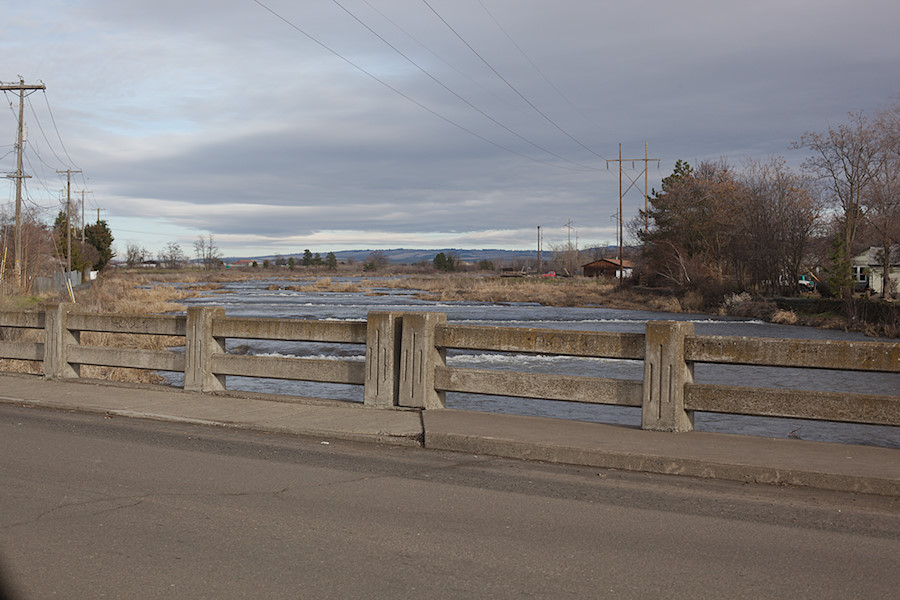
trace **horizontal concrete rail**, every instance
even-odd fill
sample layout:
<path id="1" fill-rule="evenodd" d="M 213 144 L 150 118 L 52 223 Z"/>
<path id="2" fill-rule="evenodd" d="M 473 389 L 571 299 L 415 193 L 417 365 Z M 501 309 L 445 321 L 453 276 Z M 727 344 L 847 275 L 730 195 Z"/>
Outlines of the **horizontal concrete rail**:
<path id="1" fill-rule="evenodd" d="M 535 398 L 593 404 L 604 404 L 637 407 L 642 406 L 642 382 L 636 381 L 561 375 L 438 367 L 435 370 L 435 388 L 442 391 L 504 396 Z"/>
<path id="2" fill-rule="evenodd" d="M 0 311 L 0 327 L 6 327 L 32 329 L 44 329 L 45 325 L 45 313 L 42 311 Z"/>
<path id="3" fill-rule="evenodd" d="M 693 383 L 685 386 L 685 406 L 686 410 L 758 416 L 782 417 L 881 425 L 900 425 L 900 397 L 801 390 L 782 390 Z"/>
<path id="4" fill-rule="evenodd" d="M 76 313 L 70 313 L 66 321 L 66 326 L 71 330 L 100 332 L 174 336 L 186 336 L 186 320 L 184 316 L 164 315 L 136 316 L 112 314 L 103 314 L 99 315 Z"/>
<path id="5" fill-rule="evenodd" d="M 128 348 L 110 348 L 69 344 L 67 348 L 66 361 L 71 364 L 88 365 L 179 372 L 185 372 L 185 359 L 184 354 L 170 351 L 158 351 Z"/>
<path id="6" fill-rule="evenodd" d="M 366 322 L 348 322 L 314 321 L 291 319 L 257 319 L 224 317 L 213 319 L 213 337 L 291 341 L 342 343 L 355 344 L 365 344 L 367 327 Z"/>
<path id="7" fill-rule="evenodd" d="M 297 358 L 247 356 L 223 354 L 212 356 L 212 371 L 218 375 L 228 375 L 284 379 L 328 383 L 338 383 L 364 385 L 366 377 L 366 365 L 362 362 Z"/>
<path id="8" fill-rule="evenodd" d="M 576 356 L 643 360 L 645 349 L 644 334 L 593 332 L 531 328 L 491 327 L 451 325 L 436 326 L 435 337 L 436 345 L 447 348 Z"/>
<path id="9" fill-rule="evenodd" d="M 719 336 L 688 336 L 685 340 L 685 358 L 690 361 L 735 364 L 851 370 L 878 371 L 900 373 L 900 344 L 873 342 L 857 342 L 822 340 L 803 340 L 772 338 L 729 337 Z"/>
<path id="10" fill-rule="evenodd" d="M 12 342 L 2 341 L 0 344 L 0 359 L 7 359 L 37 361 L 43 361 L 45 352 L 43 343 L 31 342 Z"/>

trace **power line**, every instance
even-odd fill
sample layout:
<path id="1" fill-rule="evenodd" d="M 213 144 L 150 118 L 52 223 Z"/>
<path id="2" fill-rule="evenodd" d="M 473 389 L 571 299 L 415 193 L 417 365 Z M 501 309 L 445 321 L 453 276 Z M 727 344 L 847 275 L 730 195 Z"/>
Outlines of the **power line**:
<path id="1" fill-rule="evenodd" d="M 398 95 L 436 117 L 458 129 L 495 147 L 528 160 L 546 165 L 569 170 L 580 170 L 536 158 L 510 148 L 481 135 L 441 114 L 403 92 L 338 52 L 304 30 L 294 23 L 259 0 L 254 0 L 255 3 L 268 12 L 308 39 L 346 63 Z"/>
<path id="2" fill-rule="evenodd" d="M 560 126 L 551 118 L 532 102 L 487 61 L 456 29 L 439 14 L 427 0 L 422 1 L 457 38 L 468 48 L 502 81 L 516 94 L 548 122 L 574 142 L 592 154 L 600 158 L 605 160 L 604 157 L 597 153 Z"/>
<path id="3" fill-rule="evenodd" d="M 331 0 L 335 4 L 395 52 L 444 89 L 486 118 L 503 129 L 536 148 L 565 162 L 590 170 L 601 170 L 568 159 L 536 143 L 513 130 L 496 119 L 449 87 L 378 33 L 356 15 L 337 0 Z"/>
<path id="4" fill-rule="evenodd" d="M 513 103 L 482 84 L 459 68 L 454 65 L 391 18 L 368 0 L 362 0 L 368 7 L 378 14 L 423 49 L 436 58 L 446 66 L 468 81 L 507 106 L 523 115 L 526 114 L 519 105 Z"/>
<path id="5" fill-rule="evenodd" d="M 59 164 L 67 164 L 59 156 L 53 148 L 52 145 L 47 137 L 40 120 L 37 115 L 37 114 L 29 98 L 28 104 L 33 116 L 44 139 L 47 143 L 50 150 L 56 158 Z M 57 133 L 58 136 L 58 130 Z"/>
<path id="6" fill-rule="evenodd" d="M 61 146 L 66 156 L 69 160 L 68 164 L 72 164 L 78 166 L 75 162 L 70 156 L 60 135 L 58 127 L 47 97 L 46 91 L 45 90 L 43 96 L 44 96 L 50 118 L 55 130 Z M 83 180 L 83 174 L 82 177 Z"/>
<path id="7" fill-rule="evenodd" d="M 596 123 L 585 114 L 538 66 L 515 40 L 483 2 L 483 0 L 477 0 L 481 6 L 498 28 L 510 42 L 541 77 L 567 104 L 587 121 L 596 126 Z"/>

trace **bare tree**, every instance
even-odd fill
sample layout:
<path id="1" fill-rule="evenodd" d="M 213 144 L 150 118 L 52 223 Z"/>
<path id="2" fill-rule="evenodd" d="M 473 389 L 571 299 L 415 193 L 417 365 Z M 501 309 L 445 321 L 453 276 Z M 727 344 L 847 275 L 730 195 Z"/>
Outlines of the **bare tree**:
<path id="1" fill-rule="evenodd" d="M 817 225 L 820 213 L 820 205 L 810 190 L 809 182 L 789 169 L 782 158 L 771 158 L 764 161 L 751 161 L 739 178 L 747 190 L 746 202 L 742 209 L 739 240 L 734 249 L 736 264 L 744 264 L 745 282 L 768 292 L 797 292 L 799 279 L 809 241 Z"/>
<path id="2" fill-rule="evenodd" d="M 374 270 L 383 269 L 389 264 L 389 260 L 384 252 L 380 250 L 376 250 L 371 252 L 368 256 L 367 260 L 367 264 L 372 265 Z"/>
<path id="3" fill-rule="evenodd" d="M 149 254 L 147 250 L 136 243 L 131 242 L 127 244 L 125 257 L 127 266 L 131 268 L 141 265 Z"/>
<path id="4" fill-rule="evenodd" d="M 874 121 L 862 113 L 850 113 L 848 122 L 828 129 L 826 133 L 806 132 L 793 147 L 810 149 L 814 154 L 804 162 L 804 167 L 826 184 L 829 202 L 838 208 L 839 242 L 835 247 L 838 253 L 834 258 L 832 283 L 844 297 L 849 296 L 852 292 L 849 260 L 856 248 L 857 235 L 869 209 L 866 189 L 873 181 L 880 170 L 884 154 L 882 146 L 883 139 Z"/>
<path id="5" fill-rule="evenodd" d="M 169 242 L 165 248 L 158 253 L 158 258 L 165 268 L 173 269 L 180 268 L 187 258 L 178 243 L 173 241 L 174 242 Z"/>
<path id="6" fill-rule="evenodd" d="M 205 237 L 201 234 L 194 243 L 194 249 L 198 260 L 205 270 L 212 270 L 218 267 L 221 262 L 221 253 L 216 244 L 212 233 Z"/>

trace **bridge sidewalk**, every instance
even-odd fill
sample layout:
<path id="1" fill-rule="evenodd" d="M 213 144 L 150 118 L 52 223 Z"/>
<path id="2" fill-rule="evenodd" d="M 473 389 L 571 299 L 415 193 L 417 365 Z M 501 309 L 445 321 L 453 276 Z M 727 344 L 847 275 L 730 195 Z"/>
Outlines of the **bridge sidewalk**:
<path id="1" fill-rule="evenodd" d="M 455 410 L 408 411 L 368 409 L 360 405 L 311 399 L 287 402 L 242 393 L 202 394 L 161 387 L 77 381 L 47 381 L 30 376 L 0 375 L 0 403 L 239 428 L 307 436 L 419 446 L 434 449 L 616 469 L 818 488 L 841 491 L 900 496 L 900 451 L 895 449 L 699 432 L 681 433 L 652 432 L 621 426 Z"/>

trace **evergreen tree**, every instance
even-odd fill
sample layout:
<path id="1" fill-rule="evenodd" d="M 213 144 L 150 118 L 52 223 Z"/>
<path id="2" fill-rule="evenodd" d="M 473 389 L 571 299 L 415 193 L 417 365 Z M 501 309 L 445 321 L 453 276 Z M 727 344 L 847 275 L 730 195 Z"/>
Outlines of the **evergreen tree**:
<path id="1" fill-rule="evenodd" d="M 436 269 L 442 271 L 455 271 L 456 267 L 456 258 L 451 254 L 449 256 L 442 252 L 437 254 L 433 260 L 433 264 Z"/>
<path id="2" fill-rule="evenodd" d="M 65 211 L 60 211 L 54 223 L 53 229 L 57 252 L 58 257 L 63 261 L 63 264 L 70 264 L 72 271 L 82 271 L 92 266 L 84 257 L 79 245 L 80 236 L 78 231 L 73 227 L 69 226 L 67 232 L 67 219 Z M 68 251 L 71 246 L 71 258 Z"/>
<path id="3" fill-rule="evenodd" d="M 106 221 L 99 221 L 95 224 L 85 227 L 85 241 L 95 248 L 99 254 L 99 258 L 93 265 L 93 269 L 99 271 L 106 267 L 115 254 L 112 249 L 112 245 L 114 238 L 110 230 Z"/>

